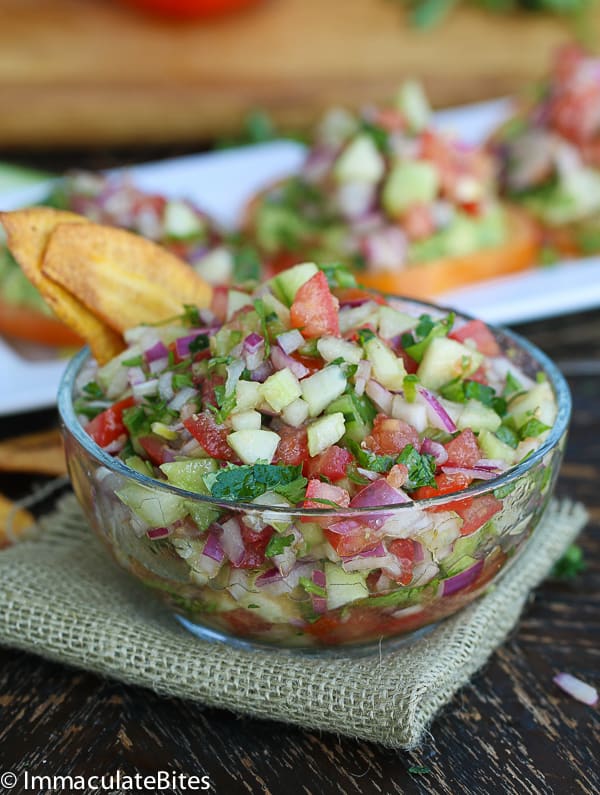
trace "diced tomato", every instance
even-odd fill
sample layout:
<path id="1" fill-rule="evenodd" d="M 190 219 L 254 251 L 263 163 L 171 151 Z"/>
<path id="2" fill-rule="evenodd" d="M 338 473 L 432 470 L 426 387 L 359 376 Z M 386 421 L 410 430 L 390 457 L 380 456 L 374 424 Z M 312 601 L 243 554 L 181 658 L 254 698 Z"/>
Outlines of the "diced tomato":
<path id="1" fill-rule="evenodd" d="M 91 437 L 100 447 L 104 447 L 116 440 L 122 435 L 126 433 L 126 429 L 123 423 L 122 414 L 125 409 L 132 406 L 135 402 L 132 396 L 115 403 L 98 415 L 87 424 L 86 431 Z"/>
<path id="2" fill-rule="evenodd" d="M 408 477 L 408 469 L 405 464 L 395 464 L 391 469 L 386 478 L 387 483 L 393 488 L 398 489 L 402 488 L 406 482 Z"/>
<path id="3" fill-rule="evenodd" d="M 463 520 L 463 524 L 460 531 L 462 536 L 470 535 L 481 527 L 502 509 L 502 502 L 489 493 L 472 499 L 467 506 L 467 499 L 462 506 L 460 505 L 451 509 L 456 511 Z"/>
<path id="4" fill-rule="evenodd" d="M 147 435 L 138 437 L 138 441 L 146 453 L 151 462 L 156 466 L 160 466 L 162 464 L 167 462 L 168 458 L 166 454 L 169 446 L 166 444 L 165 440 L 156 435 Z"/>
<path id="5" fill-rule="evenodd" d="M 213 457 L 222 460 L 233 462 L 238 462 L 239 460 L 234 452 L 227 442 L 227 431 L 224 426 L 217 424 L 212 414 L 206 411 L 191 416 L 183 421 L 184 426 L 197 440 L 208 454 Z"/>
<path id="6" fill-rule="evenodd" d="M 417 489 L 414 494 L 415 498 L 421 500 L 461 491 L 466 488 L 471 483 L 472 479 L 466 475 L 460 474 L 456 474 L 448 475 L 443 473 L 435 477 L 437 487 L 424 486 Z M 464 509 L 472 504 L 473 498 L 469 497 L 465 497 L 458 500 L 445 503 L 441 506 L 429 509 L 434 512 L 440 512 Z"/>
<path id="7" fill-rule="evenodd" d="M 262 566 L 265 561 L 265 550 L 274 532 L 274 528 L 268 527 L 257 533 L 243 523 L 240 526 L 245 549 L 244 555 L 242 559 L 237 565 L 232 562 L 231 564 L 233 568 L 253 569 Z"/>
<path id="8" fill-rule="evenodd" d="M 488 379 L 486 373 L 485 365 L 481 365 L 475 372 L 469 376 L 469 380 L 475 381 L 479 383 L 484 385 L 488 385 Z"/>
<path id="9" fill-rule="evenodd" d="M 300 428 L 296 429 L 288 426 L 282 426 L 279 432 L 281 438 L 275 454 L 275 462 L 282 463 L 288 465 L 297 466 L 303 464 L 309 457 L 308 448 L 307 433 L 306 428 Z"/>
<path id="10" fill-rule="evenodd" d="M 387 544 L 388 551 L 396 557 L 401 569 L 401 575 L 392 575 L 390 571 L 384 569 L 385 573 L 396 581 L 403 585 L 408 585 L 412 580 L 414 564 L 415 548 L 413 539 L 395 539 Z"/>
<path id="11" fill-rule="evenodd" d="M 325 365 L 324 360 L 320 357 L 306 356 L 296 352 L 290 354 L 291 358 L 303 365 L 308 370 L 307 377 L 314 374 L 322 369 Z"/>
<path id="12" fill-rule="evenodd" d="M 389 132 L 406 130 L 406 121 L 404 116 L 399 109 L 389 108 L 381 108 L 376 110 L 374 122 L 385 130 Z"/>
<path id="13" fill-rule="evenodd" d="M 414 449 L 419 449 L 419 436 L 414 427 L 400 419 L 390 418 L 383 414 L 377 414 L 371 433 L 365 440 L 366 447 L 377 455 L 398 455 L 408 444 L 413 445 Z"/>
<path id="14" fill-rule="evenodd" d="M 316 621 L 306 626 L 305 631 L 318 639 L 319 643 L 323 645 L 335 645 L 376 639 L 412 630 L 432 620 L 424 611 L 404 616 L 392 616 L 375 607 L 364 606 L 351 608 L 349 614 L 344 613 L 344 620 L 340 613 L 324 615 Z"/>
<path id="15" fill-rule="evenodd" d="M 206 410 L 210 406 L 216 407 L 217 401 L 215 393 L 215 386 L 222 386 L 225 382 L 225 378 L 222 376 L 213 374 L 205 378 L 199 378 L 200 383 L 196 385 L 200 385 L 202 400 L 202 407 Z"/>
<path id="16" fill-rule="evenodd" d="M 300 329 L 305 338 L 317 338 L 324 335 L 339 335 L 338 299 L 331 294 L 325 274 L 321 270 L 298 289 L 290 310 L 291 326 Z"/>
<path id="17" fill-rule="evenodd" d="M 241 608 L 238 608 L 220 613 L 220 617 L 229 627 L 235 636 L 248 637 L 253 637 L 269 630 L 272 625 L 260 616 L 255 613 L 250 609 Z"/>
<path id="18" fill-rule="evenodd" d="M 343 288 L 334 288 L 333 293 L 341 305 L 359 305 L 367 301 L 372 301 L 380 305 L 386 305 L 386 300 L 383 296 L 376 292 L 369 291 L 359 287 L 347 287 Z"/>
<path id="19" fill-rule="evenodd" d="M 348 557 L 369 549 L 376 547 L 381 538 L 379 533 L 366 526 L 361 525 L 357 522 L 356 527 L 346 534 L 336 533 L 328 526 L 324 528 L 324 534 L 327 540 L 336 552 L 342 557 Z"/>
<path id="20" fill-rule="evenodd" d="M 456 467 L 464 467 L 469 468 L 474 466 L 482 456 L 475 435 L 471 429 L 466 429 L 444 446 L 448 454 L 447 466 Z"/>
<path id="21" fill-rule="evenodd" d="M 336 445 L 333 445 L 324 452 L 305 461 L 303 469 L 303 474 L 309 478 L 315 478 L 321 475 L 334 482 L 339 480 L 345 477 L 349 465 L 352 460 L 352 455 L 346 450 Z"/>
<path id="22" fill-rule="evenodd" d="M 337 506 L 344 508 L 348 507 L 350 503 L 350 497 L 347 490 L 337 486 L 323 482 L 317 479 L 311 479 L 308 483 L 303 507 L 309 509 L 325 509 L 334 507 L 326 503 L 333 503 Z M 308 517 L 302 517 L 302 522 L 316 522 L 326 529 L 331 523 L 331 517 Z"/>
<path id="23" fill-rule="evenodd" d="M 473 341 L 480 352 L 487 356 L 497 356 L 502 353 L 490 329 L 480 320 L 473 320 L 468 322 L 463 326 L 450 334 L 449 337 L 459 342 L 463 343 L 469 339 Z"/>
<path id="24" fill-rule="evenodd" d="M 400 346 L 394 347 L 394 351 L 398 357 L 402 358 L 404 365 L 407 374 L 416 374 L 419 366 L 419 363 L 409 356 L 404 349 Z"/>
<path id="25" fill-rule="evenodd" d="M 228 296 L 229 288 L 225 286 L 220 285 L 213 287 L 210 309 L 218 320 L 222 323 L 226 322 L 227 316 Z"/>

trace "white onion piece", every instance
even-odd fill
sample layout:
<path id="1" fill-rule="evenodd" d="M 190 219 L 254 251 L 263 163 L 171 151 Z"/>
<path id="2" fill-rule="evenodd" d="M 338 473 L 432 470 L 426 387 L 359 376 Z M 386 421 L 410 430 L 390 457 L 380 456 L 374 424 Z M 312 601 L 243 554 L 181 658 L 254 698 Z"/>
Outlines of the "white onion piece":
<path id="1" fill-rule="evenodd" d="M 580 702 L 590 706 L 595 706 L 599 699 L 597 690 L 592 686 L 575 677 L 568 673 L 561 672 L 553 678 L 553 682 L 564 691 Z"/>
<path id="2" fill-rule="evenodd" d="M 151 379 L 153 380 L 146 381 L 142 383 L 133 385 L 132 389 L 133 395 L 137 398 L 154 395 L 158 392 L 158 379 Z"/>
<path id="3" fill-rule="evenodd" d="M 173 375 L 172 371 L 166 371 L 159 376 L 158 383 L 158 391 L 161 398 L 166 401 L 170 401 L 174 396 L 175 393 L 172 385 Z"/>
<path id="4" fill-rule="evenodd" d="M 168 408 L 174 411 L 179 411 L 183 406 L 186 403 L 197 395 L 197 390 L 192 387 L 183 387 L 168 404 Z"/>
<path id="5" fill-rule="evenodd" d="M 235 565 L 239 565 L 244 557 L 245 549 L 238 521 L 232 518 L 221 525 L 222 529 L 222 533 L 221 542 L 226 555 L 231 562 Z"/>
<path id="6" fill-rule="evenodd" d="M 355 391 L 358 396 L 363 396 L 366 386 L 371 374 L 372 366 L 370 361 L 363 359 L 358 364 L 356 372 L 354 377 Z"/>
<path id="7" fill-rule="evenodd" d="M 157 374 L 165 370 L 168 365 L 168 358 L 162 358 L 151 361 L 148 365 L 149 369 L 152 374 Z"/>
<path id="8" fill-rule="evenodd" d="M 379 410 L 388 415 L 391 413 L 393 395 L 379 383 L 371 379 L 367 382 L 365 392 L 375 404 Z"/>
<path id="9" fill-rule="evenodd" d="M 294 329 L 292 330 L 278 335 L 276 339 L 278 345 L 285 354 L 291 354 L 304 344 L 304 338 L 298 329 Z"/>
<path id="10" fill-rule="evenodd" d="M 226 366 L 227 376 L 225 387 L 225 395 L 229 395 L 233 393 L 245 367 L 244 361 L 238 359 Z"/>

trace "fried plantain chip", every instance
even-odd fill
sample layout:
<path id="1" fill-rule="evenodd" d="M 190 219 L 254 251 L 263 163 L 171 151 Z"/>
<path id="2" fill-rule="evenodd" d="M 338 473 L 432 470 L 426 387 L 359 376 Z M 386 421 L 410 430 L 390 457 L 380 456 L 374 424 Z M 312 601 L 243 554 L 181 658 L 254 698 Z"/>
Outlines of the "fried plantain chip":
<path id="1" fill-rule="evenodd" d="M 95 357 L 100 364 L 106 363 L 125 348 L 120 336 L 92 312 L 76 297 L 70 291 L 46 276 L 42 271 L 43 256 L 49 241 L 58 226 L 66 222 L 71 226 L 88 223 L 86 219 L 75 214 L 50 208 L 41 207 L 9 212 L 0 212 L 0 221 L 6 230 L 8 247 L 27 277 L 38 289 L 47 303 L 58 318 L 88 342 Z"/>
<path id="2" fill-rule="evenodd" d="M 37 529 L 33 515 L 28 511 L 18 507 L 4 495 L 0 494 L 0 550 L 22 540 L 36 536 Z"/>
<path id="3" fill-rule="evenodd" d="M 67 223 L 59 225 L 52 234 L 44 254 L 42 273 L 67 289 L 104 322 L 120 332 L 140 324 L 158 322 L 181 313 L 184 303 L 204 307 L 211 302 L 212 289 L 190 266 L 160 246 L 133 233 L 90 223 L 83 225 Z"/>

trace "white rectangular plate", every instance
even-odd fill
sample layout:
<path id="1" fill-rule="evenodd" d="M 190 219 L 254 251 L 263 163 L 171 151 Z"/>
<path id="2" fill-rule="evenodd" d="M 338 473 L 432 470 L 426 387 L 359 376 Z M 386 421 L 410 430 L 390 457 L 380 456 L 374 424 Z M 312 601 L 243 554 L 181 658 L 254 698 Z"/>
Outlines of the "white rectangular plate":
<path id="1" fill-rule="evenodd" d="M 131 167 L 128 171 L 139 187 L 173 197 L 184 196 L 196 202 L 228 228 L 235 225 L 246 202 L 261 187 L 298 169 L 302 161 L 304 148 L 295 142 L 281 141 L 260 145 L 173 159 Z M 443 296 L 439 302 L 473 314 L 493 323 L 514 323 L 593 307 L 600 304 L 600 257 L 542 268 L 462 289 Z M 64 361 L 49 358 L 27 359 L 0 338 L 0 415 L 4 415 L 54 406 L 59 381 L 64 368 Z M 506 115 L 509 105 L 505 99 L 439 112 L 435 122 L 472 143 L 480 142 Z M 50 183 L 46 182 L 0 195 L 0 209 L 14 209 L 37 202 L 47 193 Z"/>

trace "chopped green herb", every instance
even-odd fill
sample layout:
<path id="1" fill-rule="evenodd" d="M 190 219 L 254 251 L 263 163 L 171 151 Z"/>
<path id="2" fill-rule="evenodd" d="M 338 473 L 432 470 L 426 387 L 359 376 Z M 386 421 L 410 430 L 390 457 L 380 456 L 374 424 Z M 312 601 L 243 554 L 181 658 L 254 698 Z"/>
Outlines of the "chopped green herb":
<path id="1" fill-rule="evenodd" d="M 543 383 L 547 381 L 547 378 L 544 372 L 540 371 L 536 373 L 536 382 L 539 383 Z"/>
<path id="2" fill-rule="evenodd" d="M 184 304 L 184 311 L 182 317 L 183 321 L 191 327 L 196 327 L 201 325 L 202 323 L 199 313 L 198 307 L 191 304 Z"/>
<path id="3" fill-rule="evenodd" d="M 193 385 L 192 376 L 188 373 L 173 373 L 172 384 L 174 390 L 178 390 L 184 387 L 189 387 Z"/>
<path id="4" fill-rule="evenodd" d="M 236 407 L 237 399 L 235 390 L 228 395 L 226 394 L 224 385 L 218 385 L 214 387 L 215 397 L 217 401 L 217 409 L 213 406 L 207 406 L 214 413 L 215 420 L 218 424 L 222 424 L 233 411 Z"/>
<path id="5" fill-rule="evenodd" d="M 363 449 L 358 443 L 348 438 L 347 443 L 348 447 L 355 457 L 358 463 L 362 468 L 379 473 L 387 473 L 396 462 L 396 456 L 390 455 L 379 456 L 368 450 Z"/>
<path id="6" fill-rule="evenodd" d="M 208 348 L 209 346 L 209 339 L 208 335 L 203 333 L 198 335 L 189 343 L 189 351 L 192 355 Z"/>
<path id="7" fill-rule="evenodd" d="M 576 576 L 585 569 L 585 565 L 582 548 L 572 543 L 567 549 L 563 556 L 557 561 L 552 570 L 552 576 L 562 579 L 570 579 Z"/>
<path id="8" fill-rule="evenodd" d="M 403 388 L 405 400 L 409 403 L 413 403 L 417 396 L 417 386 L 419 383 L 419 377 L 413 374 L 409 374 L 404 377 L 403 382 Z"/>
<path id="9" fill-rule="evenodd" d="M 265 551 L 265 556 L 272 557 L 283 553 L 284 549 L 290 546 L 294 541 L 294 535 L 290 534 L 285 536 L 274 534 L 269 541 Z"/>
<path id="10" fill-rule="evenodd" d="M 295 504 L 301 501 L 305 495 L 307 480 L 302 475 L 288 484 L 281 484 L 274 489 L 277 493 L 289 500 L 291 503 Z"/>
<path id="11" fill-rule="evenodd" d="M 104 397 L 104 393 L 101 387 L 94 381 L 88 383 L 83 387 L 82 391 L 91 398 L 96 399 L 100 399 Z"/>
<path id="12" fill-rule="evenodd" d="M 495 390 L 491 387 L 473 380 L 468 379 L 464 380 L 459 377 L 449 382 L 440 389 L 441 396 L 453 402 L 465 402 L 473 399 L 492 409 L 501 416 L 505 415 L 507 409 L 506 400 L 502 397 L 497 396 Z"/>
<path id="13" fill-rule="evenodd" d="M 247 608 L 252 609 L 258 609 L 261 607 L 257 604 L 253 603 L 247 605 Z"/>
<path id="14" fill-rule="evenodd" d="M 253 303 L 255 310 L 259 317 L 261 326 L 262 333 L 265 343 L 265 358 L 268 358 L 270 354 L 270 343 L 267 312 L 265 305 L 262 299 L 256 299 Z"/>
<path id="15" fill-rule="evenodd" d="M 543 423 L 534 417 L 531 417 L 524 425 L 519 428 L 519 438 L 522 440 L 532 437 L 536 437 L 550 429 L 550 426 Z"/>
<path id="16" fill-rule="evenodd" d="M 213 497 L 219 499 L 248 501 L 252 500 L 268 491 L 282 493 L 282 489 L 293 484 L 296 491 L 300 491 L 300 482 L 304 492 L 307 481 L 301 474 L 301 467 L 272 464 L 236 465 L 232 464 L 205 478 Z"/>
<path id="17" fill-rule="evenodd" d="M 375 333 L 371 329 L 367 328 L 358 329 L 357 334 L 360 344 L 364 346 L 368 342 L 376 337 Z"/>
<path id="18" fill-rule="evenodd" d="M 248 281 L 259 281 L 261 273 L 261 260 L 257 251 L 252 245 L 244 244 L 234 250 L 234 284 L 241 284 Z"/>
<path id="19" fill-rule="evenodd" d="M 132 406 L 124 410 L 122 414 L 123 423 L 127 429 L 130 436 L 137 436 L 150 431 L 151 422 L 147 416 L 143 406 Z"/>
<path id="20" fill-rule="evenodd" d="M 512 395 L 519 392 L 522 388 L 521 383 L 514 377 L 510 371 L 508 371 L 506 377 L 506 381 L 504 389 L 501 397 L 507 398 Z"/>
<path id="21" fill-rule="evenodd" d="M 409 767 L 408 772 L 414 775 L 423 775 L 428 774 L 432 772 L 430 768 L 426 766 L 418 766 L 417 765 Z"/>
<path id="22" fill-rule="evenodd" d="M 322 597 L 326 597 L 327 595 L 326 589 L 323 587 L 318 585 L 308 578 L 306 577 L 300 577 L 299 583 L 304 589 L 308 593 L 318 596 Z"/>
<path id="23" fill-rule="evenodd" d="M 406 488 L 412 490 L 424 486 L 436 486 L 435 477 L 436 464 L 435 457 L 429 454 L 420 454 L 410 443 L 402 451 L 398 457 L 397 462 L 405 465 L 408 469 L 408 479 L 406 483 Z"/>
<path id="24" fill-rule="evenodd" d="M 228 355 L 219 356 L 213 357 L 208 360 L 208 368 L 211 369 L 217 366 L 222 365 L 227 365 L 233 362 L 234 358 Z"/>
<path id="25" fill-rule="evenodd" d="M 327 279 L 330 289 L 341 288 L 356 287 L 356 280 L 353 274 L 348 269 L 346 265 L 342 264 L 321 265 L 321 269 L 324 273 Z"/>
<path id="26" fill-rule="evenodd" d="M 122 366 L 131 367 L 140 366 L 144 364 L 144 359 L 142 355 L 138 355 L 129 359 L 121 361 Z"/>
<path id="27" fill-rule="evenodd" d="M 505 419 L 495 433 L 496 437 L 515 450 L 519 443 L 519 435 L 516 429 L 514 421 L 511 417 Z"/>
<path id="28" fill-rule="evenodd" d="M 444 318 L 436 322 L 428 315 L 421 315 L 419 322 L 413 333 L 408 332 L 402 335 L 402 345 L 406 353 L 417 362 L 420 363 L 428 347 L 435 338 L 446 336 L 451 330 L 453 326 L 455 317 L 455 313 L 451 312 Z"/>

